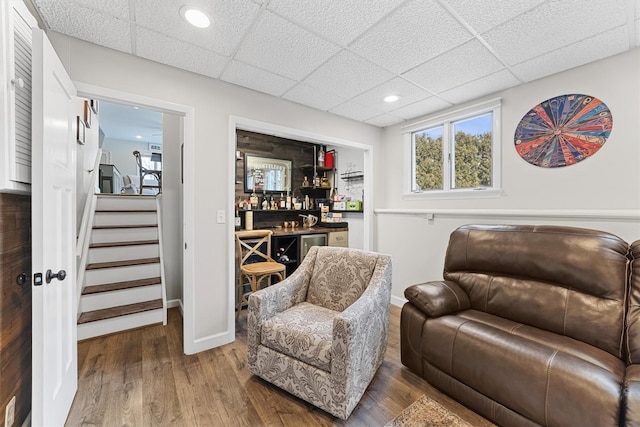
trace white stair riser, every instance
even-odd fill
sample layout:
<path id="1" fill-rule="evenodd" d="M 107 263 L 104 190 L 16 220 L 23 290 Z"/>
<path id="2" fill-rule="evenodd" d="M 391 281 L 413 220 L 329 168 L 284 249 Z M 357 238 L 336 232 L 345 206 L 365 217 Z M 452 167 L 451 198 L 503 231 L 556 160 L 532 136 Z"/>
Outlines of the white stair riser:
<path id="1" fill-rule="evenodd" d="M 129 315 L 87 323 L 79 324 L 77 330 L 78 340 L 82 340 L 125 330 L 163 322 L 163 309 L 157 309 Z"/>
<path id="2" fill-rule="evenodd" d="M 154 264 L 147 264 L 122 267 L 96 269 L 92 270 L 87 270 L 85 274 L 85 285 L 95 285 L 142 279 L 160 276 L 160 266 L 159 262 Z"/>
<path id="3" fill-rule="evenodd" d="M 143 210 L 156 209 L 156 201 L 154 197 L 124 196 L 98 196 L 96 207 L 96 210 Z"/>
<path id="4" fill-rule="evenodd" d="M 96 212 L 94 216 L 94 226 L 126 225 L 157 225 L 157 212 Z"/>
<path id="5" fill-rule="evenodd" d="M 135 228 L 131 229 L 127 228 L 105 229 L 93 229 L 91 232 L 91 243 L 102 243 L 125 242 L 131 241 L 154 240 L 158 240 L 158 231 L 157 227 L 146 227 L 144 228 Z"/>
<path id="6" fill-rule="evenodd" d="M 162 293 L 161 284 L 156 285 L 152 285 L 100 293 L 84 295 L 81 298 L 81 302 L 82 312 L 86 312 L 91 311 L 131 304 L 154 300 L 162 298 Z"/>
<path id="7" fill-rule="evenodd" d="M 88 264 L 94 263 L 120 261 L 133 259 L 152 258 L 159 257 L 159 244 L 150 244 L 146 245 L 139 245 L 123 246 L 99 248 L 90 248 L 88 254 Z"/>

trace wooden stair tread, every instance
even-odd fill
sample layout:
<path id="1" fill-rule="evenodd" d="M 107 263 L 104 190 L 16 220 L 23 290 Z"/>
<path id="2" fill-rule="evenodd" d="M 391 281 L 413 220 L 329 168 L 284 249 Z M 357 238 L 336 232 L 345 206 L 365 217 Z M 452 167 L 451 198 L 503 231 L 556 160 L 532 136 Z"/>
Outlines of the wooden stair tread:
<path id="1" fill-rule="evenodd" d="M 161 277 L 154 277 L 152 278 L 140 279 L 136 280 L 119 282 L 110 283 L 106 284 L 85 286 L 82 291 L 82 295 L 88 295 L 100 293 L 134 288 L 161 284 Z"/>
<path id="2" fill-rule="evenodd" d="M 93 270 L 107 268 L 111 268 L 131 266 L 150 264 L 160 263 L 160 259 L 161 258 L 157 257 L 152 258 L 137 259 L 118 261 L 106 262 L 94 263 L 87 265 L 86 270 Z"/>
<path id="3" fill-rule="evenodd" d="M 140 225 L 113 225 L 95 226 L 91 227 L 95 230 L 98 229 L 124 229 L 145 228 L 158 228 L 157 224 L 144 224 Z"/>
<path id="4" fill-rule="evenodd" d="M 117 242 L 95 243 L 90 244 L 89 248 L 105 248 L 125 246 L 133 246 L 146 245 L 159 244 L 159 240 L 144 240 L 140 241 L 135 241 Z"/>
<path id="5" fill-rule="evenodd" d="M 163 307 L 162 299 L 158 299 L 149 301 L 104 309 L 81 313 L 77 323 L 81 324 L 123 316 L 129 315 L 152 310 L 162 309 Z"/>

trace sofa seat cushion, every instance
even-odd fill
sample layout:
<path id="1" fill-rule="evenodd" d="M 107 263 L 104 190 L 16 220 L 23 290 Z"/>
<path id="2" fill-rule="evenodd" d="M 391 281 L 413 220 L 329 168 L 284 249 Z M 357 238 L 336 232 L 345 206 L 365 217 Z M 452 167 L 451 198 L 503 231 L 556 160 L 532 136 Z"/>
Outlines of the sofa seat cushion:
<path id="1" fill-rule="evenodd" d="M 306 302 L 303 302 L 272 317 L 263 324 L 261 334 L 261 344 L 267 347 L 328 372 L 331 372 L 331 353 L 333 326 L 333 319 L 340 313 L 335 311 Z"/>
<path id="2" fill-rule="evenodd" d="M 535 422 L 544 425 L 580 425 L 579 420 L 584 420 L 586 425 L 616 425 L 620 412 L 620 405 L 625 368 L 623 362 L 605 351 L 570 338 L 474 310 L 467 310 L 454 315 L 426 320 L 423 331 L 422 350 L 426 362 L 480 393 Z M 570 395 L 571 403 L 566 402 Z"/>

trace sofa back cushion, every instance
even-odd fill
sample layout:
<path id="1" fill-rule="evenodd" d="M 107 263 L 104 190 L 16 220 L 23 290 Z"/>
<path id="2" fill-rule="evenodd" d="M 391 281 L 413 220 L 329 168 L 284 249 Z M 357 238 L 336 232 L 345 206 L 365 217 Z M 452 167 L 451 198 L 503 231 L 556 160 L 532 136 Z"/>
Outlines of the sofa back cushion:
<path id="1" fill-rule="evenodd" d="M 378 254 L 361 250 L 337 247 L 313 247 L 307 255 L 316 257 L 307 293 L 307 301 L 313 304 L 339 312 L 343 311 L 360 297 L 368 285 L 370 281 L 378 259 Z"/>
<path id="2" fill-rule="evenodd" d="M 600 348 L 622 359 L 628 269 L 630 265 L 628 257 L 629 245 L 617 236 L 599 231 L 568 227 L 546 226 L 487 226 L 471 225 L 461 227 L 452 233 L 446 255 L 444 278 L 458 283 L 469 295 L 472 308 L 577 339 Z"/>
<path id="3" fill-rule="evenodd" d="M 630 276 L 629 305 L 627 316 L 626 347 L 628 364 L 636 364 L 640 363 L 640 239 L 631 244 L 631 252 L 632 263 Z"/>

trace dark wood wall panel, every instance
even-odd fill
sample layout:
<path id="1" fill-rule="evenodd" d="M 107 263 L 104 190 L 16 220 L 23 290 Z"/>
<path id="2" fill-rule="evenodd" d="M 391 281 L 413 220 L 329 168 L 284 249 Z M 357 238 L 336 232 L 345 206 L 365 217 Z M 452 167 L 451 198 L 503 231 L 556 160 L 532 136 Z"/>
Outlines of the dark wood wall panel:
<path id="1" fill-rule="evenodd" d="M 15 426 L 20 426 L 31 410 L 31 346 L 32 317 L 31 294 L 31 200 L 29 195 L 0 194 L 0 361 L 0 425 L 4 425 L 5 408 L 12 397 L 16 396 Z M 26 273 L 28 278 L 27 283 L 22 286 L 16 285 L 16 277 L 22 272 Z"/>
<path id="2" fill-rule="evenodd" d="M 290 160 L 292 161 L 292 196 L 299 197 L 303 197 L 300 190 L 304 175 L 300 167 L 304 165 L 312 165 L 314 161 L 314 145 L 310 143 L 282 138 L 270 135 L 238 130 L 237 133 L 237 149 L 241 154 L 241 159 L 236 160 L 236 173 L 235 200 L 237 204 L 238 197 L 247 198 L 248 194 L 244 192 L 244 154 L 248 153 L 275 158 Z M 309 180 L 313 179 L 310 175 Z"/>

